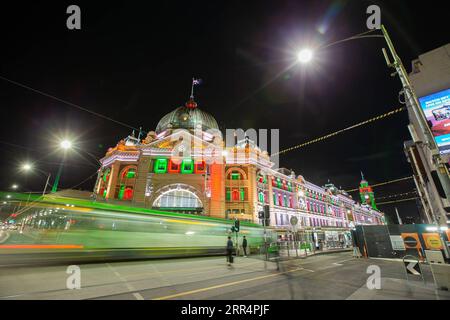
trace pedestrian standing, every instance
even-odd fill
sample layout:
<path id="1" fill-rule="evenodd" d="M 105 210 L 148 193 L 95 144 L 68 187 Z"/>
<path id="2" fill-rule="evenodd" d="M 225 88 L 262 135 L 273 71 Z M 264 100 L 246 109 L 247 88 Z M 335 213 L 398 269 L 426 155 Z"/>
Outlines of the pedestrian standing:
<path id="1" fill-rule="evenodd" d="M 247 257 L 247 240 L 245 236 L 244 235 L 242 245 L 244 253 L 244 257 Z"/>
<path id="2" fill-rule="evenodd" d="M 226 247 L 226 255 L 228 264 L 230 267 L 232 262 L 233 264 L 233 259 L 232 255 L 233 249 L 233 243 L 230 236 L 228 236 L 228 239 Z"/>

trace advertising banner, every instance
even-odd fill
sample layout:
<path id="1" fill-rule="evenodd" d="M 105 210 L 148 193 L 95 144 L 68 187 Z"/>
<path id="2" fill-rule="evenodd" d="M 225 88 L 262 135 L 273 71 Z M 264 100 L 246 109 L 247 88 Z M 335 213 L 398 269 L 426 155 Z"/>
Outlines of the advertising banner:
<path id="1" fill-rule="evenodd" d="M 393 250 L 400 251 L 404 251 L 406 250 L 404 242 L 402 237 L 398 235 L 390 235 L 390 239 L 392 247 Z"/>
<path id="2" fill-rule="evenodd" d="M 433 135 L 441 153 L 450 153 L 450 88 L 424 97 L 418 98 Z"/>
<path id="3" fill-rule="evenodd" d="M 441 236 L 437 233 L 423 233 L 422 236 L 423 237 L 426 248 L 432 250 L 439 250 L 443 249 L 443 246 L 440 237 Z"/>
<path id="4" fill-rule="evenodd" d="M 401 233 L 401 237 L 402 237 L 406 248 L 409 249 L 420 249 L 421 247 L 420 240 L 419 242 L 419 237 L 417 233 Z"/>

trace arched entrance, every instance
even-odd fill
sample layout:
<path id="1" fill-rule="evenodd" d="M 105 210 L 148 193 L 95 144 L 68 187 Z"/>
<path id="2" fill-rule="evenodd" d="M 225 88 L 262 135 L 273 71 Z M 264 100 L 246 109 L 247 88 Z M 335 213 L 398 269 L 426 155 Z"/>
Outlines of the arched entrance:
<path id="1" fill-rule="evenodd" d="M 152 208 L 160 210 L 173 211 L 188 213 L 201 214 L 203 210 L 203 204 L 198 195 L 196 191 L 193 187 L 183 184 L 173 184 L 165 187 L 159 190 L 159 194 L 156 198 L 153 203 Z"/>

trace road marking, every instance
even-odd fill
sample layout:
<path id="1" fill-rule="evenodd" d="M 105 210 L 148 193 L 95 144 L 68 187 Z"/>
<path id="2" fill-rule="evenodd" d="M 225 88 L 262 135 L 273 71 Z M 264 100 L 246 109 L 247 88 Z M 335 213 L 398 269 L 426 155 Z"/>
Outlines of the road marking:
<path id="1" fill-rule="evenodd" d="M 296 268 L 296 269 L 279 273 L 261 276 L 253 278 L 242 280 L 226 283 L 209 287 L 183 292 L 176 294 L 160 297 L 152 299 L 153 300 L 165 300 L 174 298 L 193 294 L 207 291 L 225 287 L 232 286 L 234 285 L 248 282 L 262 279 L 269 278 L 301 270 L 303 270 L 303 268 Z"/>
<path id="2" fill-rule="evenodd" d="M 212 271 L 217 271 L 222 270 L 225 266 L 226 265 L 221 263 L 220 265 L 215 265 L 203 267 L 195 267 L 194 271 L 204 270 L 205 271 L 190 273 L 186 274 L 186 276 L 190 275 L 194 275 L 205 272 Z M 148 264 L 151 265 L 157 274 L 160 275 L 172 273 L 179 273 L 180 269 L 174 270 L 163 271 L 159 271 L 157 268 L 158 265 L 154 264 Z M 262 262 L 260 261 L 256 261 L 254 262 L 247 263 L 240 265 L 242 264 L 238 264 L 239 268 L 252 266 L 253 265 L 259 264 Z M 152 272 L 141 272 L 139 273 L 135 273 L 131 275 L 124 275 L 123 278 L 128 279 L 126 278 L 134 277 L 138 275 L 147 275 Z M 183 268 L 182 270 L 186 271 L 193 270 L 192 268 Z M 211 260 L 201 260 L 200 262 L 206 261 L 207 262 Z M 166 266 L 164 265 L 159 265 L 159 266 L 164 268 Z M 218 259 L 213 259 L 222 261 L 222 258 Z"/>
<path id="3" fill-rule="evenodd" d="M 120 279 L 120 281 L 124 283 L 126 287 L 129 291 L 134 296 L 136 300 L 144 300 L 143 296 L 138 292 L 134 292 L 137 291 L 131 284 L 127 282 L 127 280 L 122 277 L 119 272 L 116 271 L 110 264 L 111 263 L 106 263 L 106 264 L 111 271 Z"/>
<path id="4" fill-rule="evenodd" d="M 344 265 L 342 263 L 349 261 L 351 261 L 354 259 L 352 258 L 353 259 L 348 259 L 340 261 L 333 263 L 333 265 L 340 266 Z"/>
<path id="5" fill-rule="evenodd" d="M 137 300 L 145 300 L 143 296 L 139 293 L 133 293 L 133 295 L 136 299 Z"/>

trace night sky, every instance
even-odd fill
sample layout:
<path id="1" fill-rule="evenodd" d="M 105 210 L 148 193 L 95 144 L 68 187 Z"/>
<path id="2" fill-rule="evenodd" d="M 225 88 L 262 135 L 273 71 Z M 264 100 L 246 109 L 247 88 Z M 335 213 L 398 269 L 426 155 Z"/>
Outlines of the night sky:
<path id="1" fill-rule="evenodd" d="M 434 1 L 423 2 L 419 7 L 414 1 L 278 1 L 124 1 L 119 4 L 115 1 L 47 1 L 2 5 L 0 21 L 1 42 L 0 76 L 15 81 L 137 128 L 141 126 L 147 131 L 154 130 L 160 118 L 185 102 L 189 98 L 191 77 L 203 78 L 203 84 L 196 89 L 196 99 L 201 109 L 214 115 L 223 131 L 227 128 L 280 129 L 280 144 L 282 149 L 307 141 L 400 107 L 397 94 L 401 88 L 399 79 L 391 77 L 381 52 L 385 40 L 376 38 L 351 41 L 319 51 L 313 64 L 292 66 L 298 48 L 329 43 L 366 31 L 366 7 L 377 3 L 382 9 L 382 18 L 408 71 L 417 55 L 449 43 L 448 13 Z M 66 160 L 60 187 L 92 190 L 97 169 L 96 161 L 85 152 L 101 159 L 107 149 L 129 134 L 132 129 L 85 112 L 58 101 L 0 79 L 0 104 L 2 111 L 0 134 L 0 189 L 9 191 L 13 182 L 19 184 L 22 191 L 41 191 L 45 181 L 44 174 L 21 174 L 17 168 L 25 161 L 31 161 L 41 170 L 55 174 L 62 155 L 57 149 L 58 139 L 68 137 L 76 139 L 76 147 L 86 151 L 70 154 Z M 407 113 L 403 112 L 391 117 L 280 156 L 281 166 L 292 169 L 314 183 L 322 186 L 329 180 L 346 190 L 358 187 L 361 170 L 371 184 L 413 175 L 403 151 L 403 142 L 409 139 Z M 80 5 L 82 13 L 82 29 L 74 31 L 66 29 L 66 8 L 72 4 Z M 414 183 L 410 180 L 374 189 L 377 197 L 413 191 Z M 403 217 L 417 217 L 417 206 L 414 201 L 395 204 Z M 379 207 L 392 216 L 394 204 Z"/>

